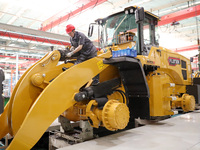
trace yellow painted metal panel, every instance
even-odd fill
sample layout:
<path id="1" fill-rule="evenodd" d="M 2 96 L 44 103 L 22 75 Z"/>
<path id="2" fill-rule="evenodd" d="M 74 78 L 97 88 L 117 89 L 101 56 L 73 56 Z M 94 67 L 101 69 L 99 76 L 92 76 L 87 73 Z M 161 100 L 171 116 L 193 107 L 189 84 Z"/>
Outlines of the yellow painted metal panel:
<path id="1" fill-rule="evenodd" d="M 152 75 L 151 80 L 149 84 L 150 92 L 150 116 L 161 116 L 165 115 L 163 113 L 163 95 L 162 82 L 160 78 L 160 76 L 153 76 Z"/>
<path id="2" fill-rule="evenodd" d="M 170 87 L 170 77 L 165 74 L 161 74 L 157 75 L 155 74 L 151 74 L 149 78 L 147 78 L 148 83 L 150 91 L 150 100 L 149 98 L 150 106 L 150 116 L 161 116 L 172 115 L 171 107 L 169 97 L 170 99 L 170 95 L 173 95 L 175 87 Z"/>

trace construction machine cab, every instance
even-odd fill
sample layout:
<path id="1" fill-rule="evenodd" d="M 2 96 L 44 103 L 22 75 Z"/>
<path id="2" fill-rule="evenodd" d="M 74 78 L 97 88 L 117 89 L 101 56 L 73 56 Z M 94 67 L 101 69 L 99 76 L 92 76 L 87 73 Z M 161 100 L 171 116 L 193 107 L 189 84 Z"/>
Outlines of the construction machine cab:
<path id="1" fill-rule="evenodd" d="M 155 34 L 155 27 L 157 24 L 159 17 L 156 16 L 147 11 L 143 11 L 145 9 L 134 6 L 130 6 L 132 7 L 125 8 L 124 11 L 114 14 L 102 19 L 98 19 L 95 21 L 97 25 L 99 25 L 98 29 L 99 29 L 98 39 L 100 48 L 103 48 L 115 45 L 119 45 L 127 43 L 131 43 L 129 47 L 133 47 L 137 50 L 137 54 L 142 55 L 148 55 L 148 50 L 149 50 L 151 46 L 158 46 L 158 42 L 156 41 Z M 94 23 L 91 23 L 89 29 L 88 36 L 92 36 Z"/>

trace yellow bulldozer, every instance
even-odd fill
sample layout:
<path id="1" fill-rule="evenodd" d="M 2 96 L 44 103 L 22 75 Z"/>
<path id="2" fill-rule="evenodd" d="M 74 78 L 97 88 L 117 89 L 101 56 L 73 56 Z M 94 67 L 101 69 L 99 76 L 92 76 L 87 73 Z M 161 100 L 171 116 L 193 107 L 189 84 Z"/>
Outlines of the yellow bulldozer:
<path id="1" fill-rule="evenodd" d="M 193 111 L 196 105 L 200 104 L 198 91 L 200 82 L 200 78 L 192 78 L 192 69 L 189 59 L 177 53 L 160 46 L 156 38 L 156 25 L 160 18 L 141 8 L 132 5 L 122 11 L 101 19 L 97 19 L 94 23 L 90 24 L 88 35 L 92 36 L 94 27 L 98 26 L 99 35 L 98 40 L 100 49 L 98 56 L 76 65 L 71 61 L 66 60 L 66 50 L 55 50 L 47 54 L 26 71 L 19 80 L 15 87 L 11 97 L 0 117 L 0 140 L 9 133 L 13 138 L 7 149 L 10 150 L 22 150 L 31 149 L 37 142 L 52 123 L 58 117 L 64 132 L 59 134 L 62 135 L 73 129 L 75 124 L 79 124 L 82 135 L 79 141 L 91 139 L 96 135 L 106 134 L 105 133 L 134 128 L 135 124 L 135 119 L 155 120 L 162 117 L 171 117 L 176 109 L 186 112 Z M 99 84 L 93 85 L 93 78 L 98 75 L 99 77 Z"/>

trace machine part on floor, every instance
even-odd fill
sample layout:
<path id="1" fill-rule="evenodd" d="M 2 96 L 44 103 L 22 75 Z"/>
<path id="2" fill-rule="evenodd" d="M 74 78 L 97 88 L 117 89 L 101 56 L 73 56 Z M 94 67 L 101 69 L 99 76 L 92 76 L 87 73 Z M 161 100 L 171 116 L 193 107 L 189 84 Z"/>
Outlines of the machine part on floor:
<path id="1" fill-rule="evenodd" d="M 64 132 L 60 131 L 52 131 L 51 133 L 52 135 L 50 137 L 50 147 L 61 148 L 61 143 L 65 145 L 69 145 L 79 143 L 84 141 L 93 139 L 94 137 L 93 133 L 93 129 L 90 125 L 88 121 L 82 121 L 82 120 L 78 123 L 78 127 L 77 124 L 71 129 L 69 131 L 67 127 L 67 132 L 64 127 Z M 64 123 L 63 120 L 60 122 Z M 64 117 L 63 118 L 64 120 Z"/>
<path id="2" fill-rule="evenodd" d="M 61 124 L 62 129 L 66 132 L 72 131 L 73 129 L 72 125 L 70 123 L 70 119 L 69 121 L 66 117 L 60 116 L 59 115 L 58 120 Z"/>
<path id="3" fill-rule="evenodd" d="M 56 135 L 52 133 L 53 134 L 49 136 L 49 146 L 48 150 L 54 150 L 65 147 L 70 145 L 67 140 L 65 140 L 62 138 L 60 138 Z"/>
<path id="4" fill-rule="evenodd" d="M 80 125 L 79 125 L 81 129 L 82 133 L 81 131 L 80 134 L 79 138 L 83 140 L 84 141 L 89 140 L 94 138 L 93 131 L 93 126 L 92 128 L 88 121 L 85 121 L 81 120 L 80 123 Z"/>
<path id="5" fill-rule="evenodd" d="M 99 44 L 102 49 L 97 56 L 74 66 L 71 59 L 65 60 L 66 51 L 57 50 L 50 52 L 28 69 L 19 80 L 14 89 L 9 102 L 5 106 L 4 111 L 0 116 L 0 139 L 4 137 L 8 133 L 14 137 L 6 150 L 17 149 L 27 150 L 32 148 L 37 142 L 55 119 L 61 115 L 60 119 L 63 130 L 54 132 L 55 135 L 59 136 L 75 143 L 93 138 L 93 133 L 99 136 L 135 127 L 135 119 L 155 120 L 158 118 L 165 118 L 174 114 L 173 109 L 181 109 L 186 112 L 194 110 L 195 101 L 194 94 L 187 92 L 186 87 L 190 85 L 200 85 L 200 83 L 197 75 L 192 81 L 192 70 L 190 60 L 183 56 L 160 46 L 155 39 L 156 31 L 155 29 L 159 18 L 151 13 L 135 6 L 125 8 L 123 11 L 114 14 L 105 18 L 96 20 L 101 39 Z M 96 85 L 92 85 L 91 80 L 98 76 L 99 83 Z M 144 30 L 149 32 L 149 37 L 144 36 Z M 64 61 L 63 65 L 58 62 L 61 60 Z M 72 126 L 79 123 L 80 127 Z M 196 92 L 198 98 L 200 93 Z"/>
<path id="6" fill-rule="evenodd" d="M 76 124 L 74 123 L 75 124 L 70 123 L 70 121 L 66 118 L 62 116 L 59 116 L 59 121 L 61 124 L 61 126 L 63 130 L 60 130 L 61 132 L 63 131 L 63 133 L 67 133 L 65 134 L 69 133 L 69 135 L 76 131 L 77 133 L 78 129 L 74 129 L 77 128 L 79 126 L 80 129 L 78 133 L 80 134 L 77 135 L 76 133 L 76 138 L 77 138 L 83 141 L 88 140 L 93 138 L 93 129 L 90 125 L 88 121 L 85 121 L 81 120 L 77 123 Z"/>
<path id="7" fill-rule="evenodd" d="M 68 143 L 74 144 L 78 143 L 83 142 L 82 139 L 80 139 L 76 137 L 77 133 L 73 132 L 72 135 L 68 135 L 65 133 L 58 132 L 54 132 L 52 133 L 58 137 L 61 137 L 68 141 Z M 75 137 L 73 135 L 74 133 Z M 79 132 L 78 133 L 79 135 Z"/>
<path id="8" fill-rule="evenodd" d="M 0 69 L 0 114 L 3 113 L 4 109 L 4 99 L 2 95 L 3 93 L 3 86 L 2 82 L 3 82 L 5 78 L 4 73 L 2 69 Z"/>

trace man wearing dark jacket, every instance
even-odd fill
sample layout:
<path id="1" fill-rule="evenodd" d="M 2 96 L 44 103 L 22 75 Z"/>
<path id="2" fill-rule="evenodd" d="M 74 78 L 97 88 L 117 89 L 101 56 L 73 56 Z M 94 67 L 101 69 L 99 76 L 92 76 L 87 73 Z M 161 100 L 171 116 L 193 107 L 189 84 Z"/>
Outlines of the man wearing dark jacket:
<path id="1" fill-rule="evenodd" d="M 76 54 L 77 58 L 77 62 L 76 60 L 75 65 L 80 63 L 84 61 L 92 58 L 97 56 L 97 50 L 95 46 L 93 44 L 83 33 L 76 31 L 75 32 L 75 27 L 71 24 L 70 24 L 66 26 L 66 31 L 67 33 L 70 37 L 70 41 L 72 46 L 70 50 L 70 53 L 67 54 L 67 57 L 71 57 L 72 55 Z"/>
<path id="2" fill-rule="evenodd" d="M 3 86 L 2 82 L 3 82 L 5 78 L 3 70 L 0 68 L 0 114 L 3 112 L 4 108 L 4 100 L 2 95 L 3 93 Z"/>

